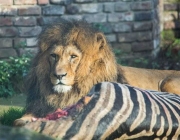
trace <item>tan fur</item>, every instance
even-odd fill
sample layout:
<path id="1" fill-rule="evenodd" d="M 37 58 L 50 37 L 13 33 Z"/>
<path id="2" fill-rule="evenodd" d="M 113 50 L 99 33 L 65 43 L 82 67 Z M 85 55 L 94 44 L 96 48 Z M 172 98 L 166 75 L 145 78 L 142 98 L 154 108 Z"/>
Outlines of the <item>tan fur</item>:
<path id="1" fill-rule="evenodd" d="M 161 91 L 164 91 L 172 93 L 180 94 L 180 85 L 179 87 L 180 81 L 180 71 L 170 70 L 160 70 L 144 69 L 131 67 L 121 66 L 119 64 L 119 70 L 120 68 L 122 73 L 123 71 L 123 75 L 126 80 L 127 83 L 133 86 L 139 87 L 145 89 Z M 173 80 L 174 87 L 171 83 L 169 83 L 170 81 L 166 78 L 171 77 L 171 80 Z M 166 84 L 165 84 L 161 81 L 166 81 Z M 168 87 L 167 87 L 167 83 L 170 86 Z M 171 84 L 171 89 L 170 87 Z M 165 86 L 166 86 L 166 88 L 164 87 Z"/>
<path id="2" fill-rule="evenodd" d="M 180 95 L 180 77 L 179 76 L 171 75 L 173 76 L 169 76 L 162 80 L 160 83 L 159 88 L 160 86 L 160 91 L 172 92 Z"/>
<path id="3" fill-rule="evenodd" d="M 63 108 L 71 105 L 77 102 L 81 97 L 85 96 L 92 87 L 94 85 L 100 82 L 107 81 L 111 81 L 129 84 L 135 86 L 146 89 L 158 90 L 159 89 L 158 85 L 160 81 L 164 79 L 169 75 L 175 74 L 180 75 L 180 72 L 173 71 L 169 71 L 151 70 L 128 67 L 121 66 L 116 63 L 114 55 L 106 40 L 105 36 L 100 32 L 93 28 L 84 21 L 69 21 L 61 20 L 61 22 L 57 24 L 48 26 L 41 34 L 39 37 L 39 52 L 35 58 L 33 62 L 32 68 L 28 76 L 27 81 L 27 91 L 28 93 L 26 109 L 26 113 L 23 118 L 28 114 L 37 117 L 44 117 L 49 113 L 54 111 L 58 108 Z M 67 86 L 72 86 L 71 90 L 65 93 L 59 93 L 53 90 L 53 86 L 57 83 L 57 78 L 53 75 L 62 75 L 62 74 L 67 76 L 63 76 L 63 81 Z M 21 125 L 23 122 L 15 121 L 15 125 Z M 71 59 L 71 56 L 75 53 L 76 57 Z M 176 83 L 179 83 L 179 79 L 177 79 Z M 172 88 L 170 92 L 174 92 Z"/>
<path id="4" fill-rule="evenodd" d="M 63 108 L 71 105 L 77 102 L 81 98 L 86 95 L 93 85 L 103 81 L 117 81 L 117 64 L 113 53 L 106 40 L 105 36 L 100 32 L 94 29 L 85 22 L 76 22 L 62 21 L 61 23 L 51 26 L 45 29 L 41 34 L 39 38 L 39 52 L 35 58 L 33 62 L 32 69 L 28 75 L 27 82 L 28 87 L 27 88 L 28 95 L 27 99 L 26 112 L 27 113 L 22 117 L 25 118 L 26 114 L 31 114 L 36 117 L 44 117 L 49 113 L 54 111 L 58 108 Z M 59 93 L 53 90 L 53 86 L 57 84 L 57 79 L 55 75 L 61 75 L 67 73 L 66 76 L 64 76 L 62 81 L 67 85 L 73 87 L 70 91 L 63 93 Z M 15 125 L 22 125 L 22 121 L 19 120 L 15 121 Z M 76 56 L 75 58 L 71 59 L 72 54 Z"/>

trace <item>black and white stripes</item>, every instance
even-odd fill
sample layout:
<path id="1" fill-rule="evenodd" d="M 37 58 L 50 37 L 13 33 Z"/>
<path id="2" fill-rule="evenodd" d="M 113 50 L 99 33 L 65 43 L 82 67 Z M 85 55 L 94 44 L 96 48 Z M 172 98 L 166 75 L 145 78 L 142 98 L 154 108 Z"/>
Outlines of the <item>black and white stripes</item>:
<path id="1" fill-rule="evenodd" d="M 74 120 L 70 116 L 54 121 L 47 121 L 41 132 L 52 136 L 61 138 L 66 140 L 70 139 L 74 140 L 107 139 L 111 140 L 116 139 L 131 139 L 162 140 L 160 139 L 176 140 L 180 139 L 180 96 L 173 94 L 151 91 L 144 90 L 126 85 L 116 83 L 105 82 L 95 85 L 87 96 L 91 96 L 91 99 L 87 105 L 80 112 Z M 27 127 L 38 131 L 37 125 L 43 123 L 39 121 L 27 125 Z"/>

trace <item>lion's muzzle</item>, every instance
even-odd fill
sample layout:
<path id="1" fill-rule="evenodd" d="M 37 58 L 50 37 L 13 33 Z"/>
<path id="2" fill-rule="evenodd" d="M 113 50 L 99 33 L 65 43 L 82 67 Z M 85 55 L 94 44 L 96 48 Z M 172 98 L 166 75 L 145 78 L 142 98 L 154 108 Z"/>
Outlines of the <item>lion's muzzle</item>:
<path id="1" fill-rule="evenodd" d="M 61 80 L 62 78 L 63 80 L 63 76 L 64 78 L 67 74 L 68 73 L 59 74 L 59 75 L 54 73 L 54 76 L 58 78 L 57 79 Z"/>

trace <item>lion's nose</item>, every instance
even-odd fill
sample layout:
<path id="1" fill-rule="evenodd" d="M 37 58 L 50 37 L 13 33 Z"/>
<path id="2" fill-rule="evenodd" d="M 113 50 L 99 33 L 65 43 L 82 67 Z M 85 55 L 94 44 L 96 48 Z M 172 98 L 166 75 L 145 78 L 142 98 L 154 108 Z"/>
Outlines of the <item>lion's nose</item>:
<path id="1" fill-rule="evenodd" d="M 54 76 L 58 78 L 60 81 L 65 75 L 66 77 L 67 73 L 63 74 L 61 74 L 57 75 L 59 74 L 54 74 Z"/>

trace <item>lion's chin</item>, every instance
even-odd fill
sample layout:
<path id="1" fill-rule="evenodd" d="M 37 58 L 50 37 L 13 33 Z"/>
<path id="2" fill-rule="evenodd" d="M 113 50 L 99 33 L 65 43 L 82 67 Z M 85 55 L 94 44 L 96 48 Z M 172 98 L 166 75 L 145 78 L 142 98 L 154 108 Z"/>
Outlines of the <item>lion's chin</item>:
<path id="1" fill-rule="evenodd" d="M 54 91 L 60 93 L 66 93 L 72 89 L 72 86 L 65 85 L 61 85 L 59 84 L 60 85 L 55 85 L 53 88 Z"/>

